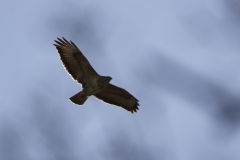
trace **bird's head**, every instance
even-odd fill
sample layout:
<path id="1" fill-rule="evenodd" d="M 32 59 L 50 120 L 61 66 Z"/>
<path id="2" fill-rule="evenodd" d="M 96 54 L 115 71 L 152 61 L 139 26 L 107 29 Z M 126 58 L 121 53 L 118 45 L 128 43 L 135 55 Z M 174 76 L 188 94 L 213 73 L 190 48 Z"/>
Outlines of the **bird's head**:
<path id="1" fill-rule="evenodd" d="M 97 81 L 99 81 L 97 82 L 101 85 L 107 84 L 113 79 L 111 77 L 107 76 L 100 76 Z"/>
<path id="2" fill-rule="evenodd" d="M 112 79 L 110 76 L 106 76 L 107 81 L 110 82 Z"/>

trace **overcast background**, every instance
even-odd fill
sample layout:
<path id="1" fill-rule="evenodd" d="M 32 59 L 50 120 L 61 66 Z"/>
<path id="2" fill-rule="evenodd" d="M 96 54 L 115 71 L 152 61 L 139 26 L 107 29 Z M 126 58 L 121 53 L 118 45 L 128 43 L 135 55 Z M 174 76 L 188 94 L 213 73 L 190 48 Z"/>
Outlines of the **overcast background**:
<path id="1" fill-rule="evenodd" d="M 0 160 L 111 160 L 239 160 L 240 156 L 240 49 L 240 0 L 123 0 L 119 1 L 105 0 L 56 0 L 46 1 L 25 0 L 19 1 L 13 0 L 5 1 L 1 0 L 0 11 L 0 47 L 1 51 L 0 66 L 1 77 L 0 90 Z M 92 97 L 81 107 L 72 104 L 68 98 L 80 91 L 81 87 L 67 74 L 62 65 L 56 50 L 53 44 L 56 37 L 64 37 L 68 40 L 72 40 L 81 50 L 99 74 L 113 77 L 112 83 L 126 89 L 140 101 L 139 111 L 135 114 L 131 114 L 119 107 L 111 106 Z"/>

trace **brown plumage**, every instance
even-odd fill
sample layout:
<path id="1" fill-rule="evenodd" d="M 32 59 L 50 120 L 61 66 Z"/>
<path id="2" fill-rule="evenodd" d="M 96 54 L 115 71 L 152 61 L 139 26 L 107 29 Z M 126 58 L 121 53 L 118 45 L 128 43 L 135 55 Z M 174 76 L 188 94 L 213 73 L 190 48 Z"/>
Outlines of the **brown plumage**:
<path id="1" fill-rule="evenodd" d="M 89 96 L 93 95 L 99 99 L 107 103 L 121 107 L 131 112 L 137 112 L 139 104 L 137 99 L 124 89 L 120 88 L 109 83 L 111 81 L 112 77 L 101 76 L 95 71 L 86 58 L 82 53 L 72 41 L 68 42 L 65 38 L 60 39 L 55 40 L 56 44 L 53 45 L 56 47 L 60 56 L 61 62 L 62 60 L 63 65 L 67 71 L 72 77 L 75 80 L 82 85 L 83 90 L 78 93 L 70 98 L 71 101 L 76 104 L 81 105 L 87 100 Z"/>

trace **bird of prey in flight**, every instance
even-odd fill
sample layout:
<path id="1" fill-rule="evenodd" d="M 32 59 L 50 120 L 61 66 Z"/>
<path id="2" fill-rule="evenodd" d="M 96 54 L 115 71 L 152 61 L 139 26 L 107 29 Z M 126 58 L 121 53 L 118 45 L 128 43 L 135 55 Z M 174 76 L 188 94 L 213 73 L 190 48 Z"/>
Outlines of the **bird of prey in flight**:
<path id="1" fill-rule="evenodd" d="M 110 82 L 112 78 L 108 76 L 101 76 L 95 71 L 86 58 L 78 48 L 72 41 L 68 41 L 64 38 L 57 38 L 54 45 L 58 51 L 61 60 L 66 70 L 72 77 L 75 80 L 82 85 L 83 90 L 73 96 L 69 98 L 72 103 L 79 105 L 83 105 L 86 100 L 92 95 L 101 100 L 107 103 L 121 107 L 132 113 L 137 112 L 139 104 L 137 99 L 126 90 L 111 84 Z"/>

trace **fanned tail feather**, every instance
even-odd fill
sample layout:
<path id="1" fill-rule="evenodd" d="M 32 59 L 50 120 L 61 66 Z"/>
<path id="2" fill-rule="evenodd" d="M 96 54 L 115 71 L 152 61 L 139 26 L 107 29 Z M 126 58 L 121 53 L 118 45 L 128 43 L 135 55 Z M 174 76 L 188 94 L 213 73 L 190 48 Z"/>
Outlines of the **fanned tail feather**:
<path id="1" fill-rule="evenodd" d="M 84 103 L 88 98 L 87 96 L 81 96 L 81 92 L 80 92 L 75 95 L 69 98 L 72 103 L 79 105 L 83 105 Z"/>

